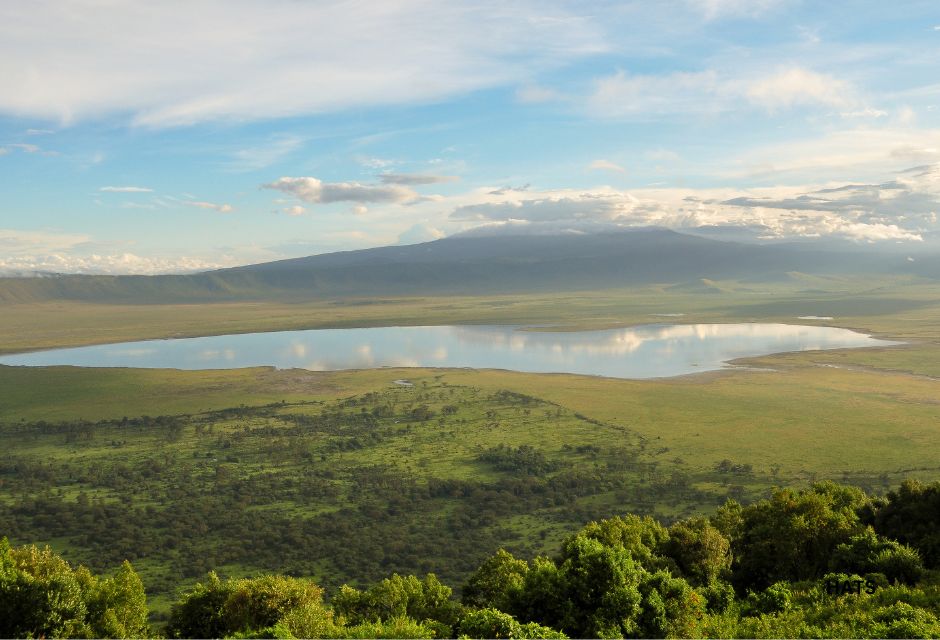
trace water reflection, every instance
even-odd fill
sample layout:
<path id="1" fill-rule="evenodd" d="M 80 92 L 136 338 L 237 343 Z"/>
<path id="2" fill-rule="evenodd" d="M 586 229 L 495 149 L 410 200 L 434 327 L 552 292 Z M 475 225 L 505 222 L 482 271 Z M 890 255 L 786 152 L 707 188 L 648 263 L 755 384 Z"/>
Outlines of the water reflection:
<path id="1" fill-rule="evenodd" d="M 730 359 L 788 351 L 871 346 L 895 344 L 844 329 L 816 326 L 744 323 L 728 324 L 646 325 L 612 330 L 565 332 L 536 330 L 526 331 L 510 326 L 387 327 L 259 333 L 95 346 L 0 357 L 0 364 L 27 365 L 127 366 L 131 367 L 201 369 L 259 366 L 329 370 L 384 367 L 455 367 L 494 368 L 536 372 L 563 372 L 629 378 L 663 377 L 721 368 Z"/>

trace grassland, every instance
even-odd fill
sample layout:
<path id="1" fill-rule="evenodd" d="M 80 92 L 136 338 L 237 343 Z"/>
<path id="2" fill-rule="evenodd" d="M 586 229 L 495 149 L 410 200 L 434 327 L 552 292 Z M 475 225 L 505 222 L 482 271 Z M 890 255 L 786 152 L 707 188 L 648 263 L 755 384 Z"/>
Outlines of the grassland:
<path id="1" fill-rule="evenodd" d="M 708 510 L 729 496 L 752 500 L 774 485 L 802 485 L 813 479 L 833 478 L 880 492 L 907 477 L 940 479 L 940 285 L 915 282 L 799 281 L 764 291 L 737 283 L 710 283 L 708 293 L 666 287 L 550 296 L 309 302 L 293 305 L 246 304 L 134 307 L 44 303 L 6 307 L 0 320 L 0 348 L 5 351 L 155 337 L 314 327 L 497 322 L 582 328 L 664 321 L 654 314 L 683 313 L 682 322 L 797 321 L 799 315 L 835 316 L 831 323 L 906 341 L 899 347 L 782 354 L 749 360 L 750 368 L 648 382 L 493 371 L 415 369 L 320 372 L 255 369 L 208 371 L 0 367 L 0 499 L 10 534 L 18 542 L 48 542 L 74 560 L 110 559 L 139 548 L 132 558 L 164 603 L 179 586 L 212 566 L 232 575 L 272 569 L 314 576 L 327 583 L 362 582 L 394 571 L 437 571 L 456 584 L 478 558 L 502 544 L 527 556 L 554 546 L 560 533 L 587 520 L 625 511 L 655 514 L 665 519 Z M 535 471 L 495 467 L 479 456 L 496 445 L 531 447 L 548 465 Z M 365 542 L 352 554 L 341 545 L 355 534 Z M 434 415 L 425 420 L 411 413 L 423 405 Z M 392 382 L 407 377 L 416 385 L 405 389 Z"/>
<path id="2" fill-rule="evenodd" d="M 681 322 L 731 322 L 740 321 L 797 322 L 798 315 L 835 316 L 835 324 L 880 333 L 940 341 L 940 326 L 935 321 L 940 313 L 940 283 L 903 278 L 867 279 L 829 279 L 793 274 L 790 282 L 762 285 L 734 282 L 706 282 L 694 287 L 654 286 L 617 290 L 525 295 L 341 299 L 317 299 L 290 303 L 273 301 L 220 303 L 135 305 L 46 302 L 3 305 L 0 321 L 0 353 L 123 341 L 265 331 L 364 326 L 468 324 L 547 324 L 575 329 L 599 328 L 664 321 L 662 314 L 682 313 Z"/>

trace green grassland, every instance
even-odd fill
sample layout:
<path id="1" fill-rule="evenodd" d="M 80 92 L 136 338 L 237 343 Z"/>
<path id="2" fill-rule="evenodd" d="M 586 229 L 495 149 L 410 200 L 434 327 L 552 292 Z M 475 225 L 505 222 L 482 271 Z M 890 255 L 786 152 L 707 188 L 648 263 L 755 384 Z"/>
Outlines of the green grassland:
<path id="1" fill-rule="evenodd" d="M 677 320 L 661 315 L 681 313 L 681 322 L 720 322 L 753 321 L 795 323 L 800 315 L 835 316 L 835 324 L 887 334 L 940 341 L 940 283 L 901 277 L 874 279 L 825 278 L 792 274 L 786 282 L 754 283 L 704 281 L 685 286 L 666 285 L 583 292 L 489 296 L 413 297 L 356 299 L 332 298 L 286 302 L 282 301 L 135 305 L 53 301 L 2 305 L 0 317 L 0 353 L 113 342 L 250 332 L 336 327 L 463 324 L 497 324 L 546 325 L 574 329 L 600 328 Z"/>
<path id="2" fill-rule="evenodd" d="M 0 351 L 109 341 L 244 331 L 393 324 L 506 323 L 588 328 L 667 321 L 655 314 L 682 313 L 681 322 L 796 321 L 798 315 L 835 316 L 822 323 L 861 329 L 906 342 L 895 347 L 781 354 L 748 360 L 745 368 L 669 379 L 640 381 L 485 370 L 387 369 L 328 373 L 264 368 L 210 371 L 0 367 L 0 518 L 13 542 L 47 542 L 70 559 L 108 568 L 128 556 L 153 591 L 158 612 L 176 591 L 212 567 L 234 576 L 268 570 L 315 577 L 326 585 L 369 582 L 393 572 L 435 571 L 454 585 L 499 545 L 526 556 L 555 548 L 561 535 L 586 521 L 625 512 L 651 513 L 665 520 L 710 510 L 729 496 L 752 501 L 776 485 L 803 486 L 812 479 L 833 478 L 879 493 L 907 478 L 940 479 L 940 285 L 911 281 L 806 280 L 796 276 L 788 286 L 703 282 L 701 289 L 661 287 L 575 294 L 262 304 L 116 306 L 51 303 L 6 306 L 0 319 Z M 415 387 L 396 386 L 397 378 L 409 378 Z"/>

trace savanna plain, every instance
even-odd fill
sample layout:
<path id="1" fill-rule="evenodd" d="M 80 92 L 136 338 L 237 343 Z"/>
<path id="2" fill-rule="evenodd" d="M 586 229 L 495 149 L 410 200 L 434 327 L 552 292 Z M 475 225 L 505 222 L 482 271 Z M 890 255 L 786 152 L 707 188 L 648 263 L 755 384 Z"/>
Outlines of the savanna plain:
<path id="1" fill-rule="evenodd" d="M 768 499 L 775 487 L 800 491 L 826 479 L 861 489 L 876 500 L 912 478 L 927 483 L 940 479 L 940 285 L 907 278 L 868 280 L 821 278 L 756 288 L 735 282 L 706 282 L 697 290 L 655 287 L 563 294 L 322 300 L 315 302 L 117 305 L 56 301 L 6 305 L 0 320 L 0 350 L 10 352 L 116 341 L 302 328 L 452 324 L 515 324 L 587 330 L 663 321 L 662 314 L 681 313 L 680 322 L 779 322 L 844 326 L 901 342 L 897 346 L 779 354 L 742 361 L 726 370 L 665 379 L 639 380 L 465 369 L 383 369 L 325 372 L 263 368 L 198 371 L 56 367 L 0 367 L 0 519 L 11 545 L 46 545 L 67 560 L 107 574 L 128 559 L 146 585 L 151 623 L 159 630 L 170 618 L 171 604 L 211 570 L 228 579 L 274 573 L 311 579 L 331 593 L 344 584 L 364 589 L 390 575 L 432 574 L 458 591 L 499 548 L 525 559 L 551 555 L 587 522 L 631 514 L 651 516 L 664 526 L 713 513 L 730 499 L 745 505 Z M 796 320 L 800 316 L 833 317 L 829 320 Z"/>

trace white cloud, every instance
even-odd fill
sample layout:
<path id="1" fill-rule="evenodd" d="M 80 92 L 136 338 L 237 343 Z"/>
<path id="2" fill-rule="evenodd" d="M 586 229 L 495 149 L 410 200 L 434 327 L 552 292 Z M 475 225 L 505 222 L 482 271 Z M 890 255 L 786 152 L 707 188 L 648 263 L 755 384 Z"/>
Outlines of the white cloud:
<path id="1" fill-rule="evenodd" d="M 439 229 L 423 224 L 418 223 L 410 227 L 401 233 L 398 238 L 398 244 L 415 244 L 439 239 L 445 236 L 444 232 Z"/>
<path id="2" fill-rule="evenodd" d="M 8 257 L 39 253 L 51 253 L 70 249 L 88 242 L 92 239 L 87 234 L 65 233 L 48 231 L 0 229 L 0 254 Z"/>
<path id="3" fill-rule="evenodd" d="M 913 129 L 892 127 L 848 129 L 830 132 L 820 137 L 806 138 L 753 148 L 735 159 L 732 166 L 718 167 L 716 173 L 726 179 L 743 180 L 762 179 L 814 181 L 825 175 L 828 180 L 877 180 L 887 172 L 898 171 L 910 166 L 940 161 L 940 129 Z"/>
<path id="4" fill-rule="evenodd" d="M 607 160 L 599 159 L 591 162 L 588 166 L 588 170 L 599 170 L 610 171 L 620 173 L 626 173 L 626 169 L 623 167 Z"/>
<path id="5" fill-rule="evenodd" d="M 418 198 L 418 194 L 409 188 L 397 185 L 365 185 L 355 182 L 325 183 L 314 177 L 282 177 L 272 183 L 264 184 L 260 188 L 277 190 L 294 196 L 303 201 L 311 203 L 331 203 L 345 201 L 365 203 L 399 203 L 412 201 Z"/>
<path id="6" fill-rule="evenodd" d="M 740 16 L 755 17 L 784 4 L 787 0 L 687 0 L 691 5 L 702 13 L 707 20 L 725 17 L 736 17 Z"/>
<path id="7" fill-rule="evenodd" d="M 235 265 L 227 263 L 207 261 L 184 256 L 175 258 L 157 258 L 145 257 L 130 253 L 107 255 L 96 254 L 86 255 L 75 255 L 64 253 L 53 253 L 49 254 L 12 257 L 0 257 L 0 273 L 27 274 L 34 272 L 42 272 L 96 274 L 125 274 L 148 275 L 160 273 L 182 273 L 208 270 Z"/>
<path id="8" fill-rule="evenodd" d="M 362 166 L 374 169 L 383 169 L 399 163 L 397 160 L 382 158 L 363 156 L 357 156 L 356 161 Z"/>
<path id="9" fill-rule="evenodd" d="M 189 205 L 195 207 L 212 210 L 222 213 L 230 213 L 234 211 L 234 207 L 229 204 L 219 204 L 202 201 L 185 202 Z"/>
<path id="10" fill-rule="evenodd" d="M 898 110 L 897 119 L 898 123 L 903 126 L 910 126 L 916 121 L 916 114 L 914 110 L 907 106 L 903 106 Z"/>
<path id="11" fill-rule="evenodd" d="M 290 216 L 299 216 L 304 215 L 307 211 L 303 206 L 295 205 L 296 206 L 287 207 L 281 210 L 285 213 Z"/>
<path id="12" fill-rule="evenodd" d="M 616 117 L 637 116 L 654 118 L 661 115 L 685 112 L 703 112 L 719 110 L 726 108 L 714 99 L 728 93 L 725 84 L 714 71 L 680 72 L 658 75 L 633 75 L 622 72 L 596 80 L 594 88 L 587 100 L 587 109 L 590 114 L 601 117 Z"/>
<path id="13" fill-rule="evenodd" d="M 0 147 L 0 155 L 5 155 L 14 151 L 18 151 L 29 154 L 38 154 L 46 156 L 57 156 L 60 154 L 56 151 L 44 150 L 43 148 L 35 144 L 23 143 L 11 143 Z"/>
<path id="14" fill-rule="evenodd" d="M 14 143 L 14 144 L 5 145 L 11 149 L 17 149 L 22 151 L 26 153 L 37 153 L 41 151 L 41 149 L 38 145 L 22 143 Z"/>
<path id="15" fill-rule="evenodd" d="M 841 117 L 849 119 L 862 118 L 879 118 L 886 117 L 888 113 L 882 110 L 866 107 L 866 108 L 854 111 L 840 113 Z"/>
<path id="16" fill-rule="evenodd" d="M 582 19 L 562 4 L 527 1 L 512 3 L 484 0 L 441 3 L 430 0 L 410 0 L 364 5 L 336 0 L 297 2 L 290 0 L 204 0 L 196 4 L 182 0 L 142 3 L 132 0 L 111 0 L 104 9 L 96 0 L 43 0 L 0 3 L 0 77 L 4 78 L 0 114 L 70 121 L 127 113 L 139 124 L 155 126 L 182 125 L 214 119 L 247 120 L 337 111 L 353 107 L 425 103 L 481 89 L 519 84 L 543 69 L 558 67 L 575 58 L 607 50 L 604 33 L 589 19 Z"/>
<path id="17" fill-rule="evenodd" d="M 235 151 L 232 155 L 232 159 L 226 166 L 233 171 L 252 171 L 264 168 L 283 160 L 303 145 L 304 139 L 298 136 L 286 135 L 278 135 L 273 137 L 264 144 Z"/>
<path id="18" fill-rule="evenodd" d="M 379 176 L 380 181 L 384 184 L 411 185 L 422 185 L 443 183 L 457 181 L 460 179 L 456 176 L 445 176 L 422 174 L 384 173 Z"/>
<path id="19" fill-rule="evenodd" d="M 605 118 L 632 118 L 655 119 L 678 114 L 712 115 L 756 106 L 772 112 L 804 106 L 846 107 L 856 104 L 855 90 L 848 82 L 801 67 L 791 67 L 771 71 L 752 69 L 742 73 L 710 69 L 699 71 L 684 71 L 661 74 L 630 74 L 623 71 L 595 80 L 593 88 L 586 98 L 584 106 L 590 115 Z"/>
<path id="20" fill-rule="evenodd" d="M 104 186 L 98 190 L 104 192 L 127 193 L 149 193 L 153 192 L 153 189 L 144 187 L 132 186 Z"/>
<path id="21" fill-rule="evenodd" d="M 845 106 L 850 103 L 850 89 L 847 83 L 831 76 L 796 67 L 781 69 L 767 77 L 751 82 L 746 91 L 747 98 L 753 103 L 772 110 L 797 106 L 818 104 L 837 107 Z"/>
<path id="22" fill-rule="evenodd" d="M 936 212 L 940 207 L 940 164 L 900 173 L 887 182 L 868 184 L 839 184 L 739 189 L 646 188 L 623 191 L 607 187 L 584 190 L 511 191 L 481 189 L 456 199 L 450 220 L 486 226 L 509 225 L 535 231 L 595 231 L 610 227 L 662 226 L 679 230 L 692 230 L 705 227 L 749 229 L 748 236 L 779 239 L 786 238 L 834 236 L 861 241 L 891 240 L 920 241 L 924 230 L 936 227 Z"/>

